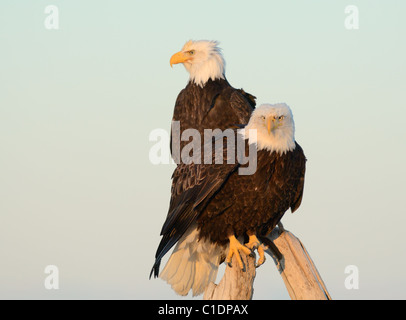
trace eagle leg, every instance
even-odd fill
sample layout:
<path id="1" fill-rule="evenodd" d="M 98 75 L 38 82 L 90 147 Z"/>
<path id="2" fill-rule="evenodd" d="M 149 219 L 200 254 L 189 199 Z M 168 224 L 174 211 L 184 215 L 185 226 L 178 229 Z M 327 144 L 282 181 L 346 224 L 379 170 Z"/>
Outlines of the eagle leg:
<path id="1" fill-rule="evenodd" d="M 254 251 L 255 250 L 257 250 L 259 255 L 259 258 L 257 262 L 256 267 L 258 267 L 262 265 L 265 261 L 265 248 L 264 246 L 256 236 L 255 234 L 251 234 L 250 236 L 249 234 L 249 241 L 246 245 L 246 246 Z"/>
<path id="2" fill-rule="evenodd" d="M 230 268 L 231 267 L 232 267 L 231 261 L 234 254 L 235 255 L 239 265 L 241 269 L 244 269 L 244 265 L 240 256 L 239 251 L 241 250 L 244 254 L 249 255 L 252 253 L 250 249 L 243 245 L 236 239 L 234 235 L 230 235 L 229 238 L 230 245 L 229 252 L 227 256 L 226 262 Z"/>

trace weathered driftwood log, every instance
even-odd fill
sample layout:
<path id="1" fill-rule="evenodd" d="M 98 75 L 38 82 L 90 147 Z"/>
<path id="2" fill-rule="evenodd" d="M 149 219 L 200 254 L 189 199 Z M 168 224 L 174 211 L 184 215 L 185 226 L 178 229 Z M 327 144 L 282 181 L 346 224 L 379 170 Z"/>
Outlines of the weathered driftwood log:
<path id="1" fill-rule="evenodd" d="M 292 300 L 331 300 L 329 293 L 309 254 L 299 239 L 290 232 L 276 227 L 268 237 L 275 245 L 277 249 L 268 248 L 266 252 L 273 258 L 278 270 L 283 278 L 285 285 Z M 255 258 L 242 255 L 243 261 L 246 267 L 245 271 L 238 268 L 237 262 L 233 259 L 233 269 L 227 266 L 223 277 L 218 285 L 211 283 L 205 292 L 203 299 L 208 300 L 247 300 L 252 299 L 253 293 L 253 286 L 256 273 L 255 266 Z"/>
<path id="2" fill-rule="evenodd" d="M 271 233 L 268 238 L 272 240 L 280 252 L 283 256 L 283 258 L 279 260 L 273 251 L 267 250 L 266 252 L 272 256 L 277 267 L 281 275 L 290 296 L 292 300 L 332 300 L 323 281 L 313 261 L 301 241 L 290 232 L 285 229 L 281 234 L 279 229 L 277 226 Z"/>
<path id="3" fill-rule="evenodd" d="M 232 260 L 232 267 L 227 266 L 223 277 L 219 284 L 217 285 L 212 282 L 205 291 L 203 299 L 206 300 L 251 300 L 253 295 L 253 286 L 256 273 L 255 262 L 255 254 L 253 257 L 242 254 L 241 257 L 245 267 L 245 270 L 241 270 L 235 257 L 235 255 Z"/>

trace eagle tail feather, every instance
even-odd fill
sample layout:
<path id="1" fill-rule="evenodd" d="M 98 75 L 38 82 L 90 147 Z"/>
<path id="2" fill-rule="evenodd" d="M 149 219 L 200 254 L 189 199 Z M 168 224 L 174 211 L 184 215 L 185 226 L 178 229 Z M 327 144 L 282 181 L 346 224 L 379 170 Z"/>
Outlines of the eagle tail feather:
<path id="1" fill-rule="evenodd" d="M 202 294 L 210 283 L 216 280 L 218 269 L 224 249 L 215 244 L 203 239 L 199 240 L 199 232 L 195 227 L 191 227 L 179 241 L 159 277 L 168 282 L 176 293 L 180 295 L 187 295 L 191 289 L 194 296 Z"/>

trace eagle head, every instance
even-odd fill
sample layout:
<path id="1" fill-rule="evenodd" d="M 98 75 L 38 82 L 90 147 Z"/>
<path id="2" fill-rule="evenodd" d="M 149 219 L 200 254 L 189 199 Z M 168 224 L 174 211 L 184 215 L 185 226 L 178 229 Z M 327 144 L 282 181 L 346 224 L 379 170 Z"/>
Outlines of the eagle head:
<path id="1" fill-rule="evenodd" d="M 273 152 L 283 153 L 294 150 L 296 145 L 295 140 L 295 128 L 292 111 L 288 105 L 284 103 L 280 103 L 278 104 L 263 104 L 254 110 L 250 118 L 249 122 L 241 132 L 245 139 L 249 139 L 249 143 L 256 143 L 258 150 L 264 149 Z M 250 128 L 256 130 L 256 138 L 252 138 L 249 133 Z"/>
<path id="2" fill-rule="evenodd" d="M 225 67 L 225 62 L 217 41 L 209 41 L 205 40 L 195 41 L 190 40 L 183 46 L 182 50 L 173 55 L 170 60 L 170 65 L 182 63 L 190 74 L 190 81 L 194 82 L 197 85 L 203 87 L 209 79 L 213 80 L 220 79 L 224 79 Z"/>

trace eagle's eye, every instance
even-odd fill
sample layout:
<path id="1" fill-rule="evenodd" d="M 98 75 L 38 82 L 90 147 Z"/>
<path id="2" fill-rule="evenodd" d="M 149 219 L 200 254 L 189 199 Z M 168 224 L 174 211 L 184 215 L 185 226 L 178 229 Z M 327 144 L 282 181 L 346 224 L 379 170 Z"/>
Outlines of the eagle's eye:
<path id="1" fill-rule="evenodd" d="M 284 118 L 283 114 L 282 116 L 279 117 L 279 120 L 283 120 Z"/>
<path id="2" fill-rule="evenodd" d="M 264 120 L 265 120 L 265 116 L 261 116 L 261 119 Z"/>
<path id="3" fill-rule="evenodd" d="M 194 55 L 195 53 L 195 51 L 194 50 L 190 50 L 189 53 L 190 55 Z"/>

